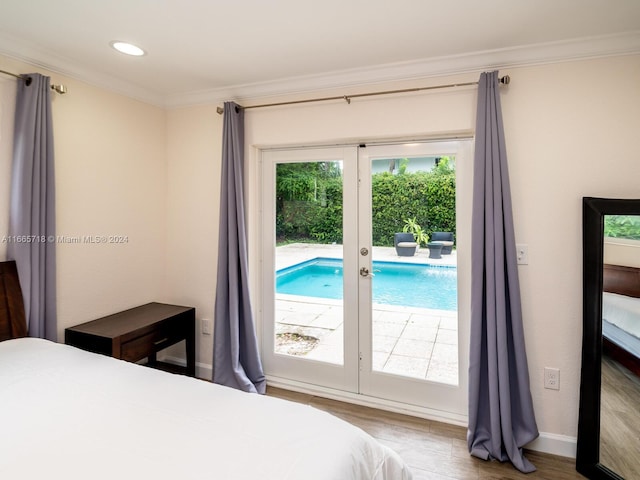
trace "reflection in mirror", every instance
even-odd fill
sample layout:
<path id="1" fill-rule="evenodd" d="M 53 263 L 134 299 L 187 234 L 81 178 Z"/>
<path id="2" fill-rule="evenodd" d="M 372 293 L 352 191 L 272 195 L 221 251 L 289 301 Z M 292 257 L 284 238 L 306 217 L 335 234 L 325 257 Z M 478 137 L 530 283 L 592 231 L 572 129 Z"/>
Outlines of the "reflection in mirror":
<path id="1" fill-rule="evenodd" d="M 604 215 L 603 259 L 602 356 L 600 422 L 600 463 L 626 479 L 640 478 L 640 216 L 624 215 Z"/>
<path id="2" fill-rule="evenodd" d="M 583 330 L 582 361 L 576 469 L 590 479 L 640 479 L 640 199 L 609 199 L 585 197 L 583 203 Z"/>

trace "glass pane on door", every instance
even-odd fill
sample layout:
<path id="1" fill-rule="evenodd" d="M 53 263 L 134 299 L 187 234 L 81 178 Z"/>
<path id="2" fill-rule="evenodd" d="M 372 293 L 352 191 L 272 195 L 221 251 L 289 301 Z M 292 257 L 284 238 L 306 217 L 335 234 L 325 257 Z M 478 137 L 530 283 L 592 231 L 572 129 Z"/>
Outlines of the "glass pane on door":
<path id="1" fill-rule="evenodd" d="M 396 375 L 458 386 L 458 316 L 456 248 L 456 185 L 454 156 L 423 156 L 408 158 L 377 158 L 371 160 L 371 204 L 373 259 L 371 335 L 372 368 L 374 372 Z"/>
<path id="2" fill-rule="evenodd" d="M 343 161 L 276 163 L 275 218 L 276 251 L 275 256 L 275 306 L 274 353 L 339 365 L 344 363 L 344 342 L 343 307 L 344 301 L 343 258 Z"/>

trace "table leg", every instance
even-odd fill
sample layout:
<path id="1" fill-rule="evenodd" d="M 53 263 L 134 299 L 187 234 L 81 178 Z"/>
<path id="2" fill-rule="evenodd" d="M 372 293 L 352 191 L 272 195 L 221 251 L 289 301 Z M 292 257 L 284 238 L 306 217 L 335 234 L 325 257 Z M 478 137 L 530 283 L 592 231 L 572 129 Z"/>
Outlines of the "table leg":
<path id="1" fill-rule="evenodd" d="M 195 321 L 195 313 L 190 326 L 185 338 L 186 351 L 187 371 L 187 375 L 194 377 L 196 376 L 196 358 L 195 335 L 196 328 Z"/>

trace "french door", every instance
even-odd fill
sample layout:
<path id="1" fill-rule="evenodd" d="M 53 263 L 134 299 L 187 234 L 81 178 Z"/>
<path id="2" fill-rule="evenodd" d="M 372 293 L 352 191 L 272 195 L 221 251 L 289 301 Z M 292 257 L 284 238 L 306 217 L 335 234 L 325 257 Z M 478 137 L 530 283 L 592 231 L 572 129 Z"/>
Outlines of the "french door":
<path id="1" fill-rule="evenodd" d="M 463 422 L 466 414 L 468 314 L 470 188 L 469 141 L 446 142 L 269 150 L 262 152 L 262 300 L 261 311 L 263 365 L 268 378 L 304 384 L 418 407 Z M 424 232 L 440 228 L 456 235 L 453 245 L 416 245 L 416 252 L 395 250 L 394 234 L 419 217 Z M 454 189 L 433 195 L 429 190 Z M 428 201 L 442 203 L 430 207 Z"/>
<path id="2" fill-rule="evenodd" d="M 357 243 L 357 230 L 353 219 L 357 218 L 357 149 L 353 147 L 264 151 L 262 157 L 262 220 L 262 283 L 263 287 L 262 324 L 263 337 L 262 350 L 264 368 L 267 375 L 354 393 L 358 392 L 358 321 L 358 288 L 357 257 L 349 246 Z M 306 271 L 300 273 L 302 284 L 295 295 L 276 292 L 278 276 L 287 269 L 300 270 L 299 265 L 317 258 L 330 258 L 343 263 L 335 268 L 344 275 L 336 275 L 333 281 L 339 298 L 317 298 L 321 287 L 307 288 Z M 317 224 L 326 208 L 335 209 L 340 229 L 329 239 L 323 238 Z M 333 180 L 322 185 L 322 180 Z"/>

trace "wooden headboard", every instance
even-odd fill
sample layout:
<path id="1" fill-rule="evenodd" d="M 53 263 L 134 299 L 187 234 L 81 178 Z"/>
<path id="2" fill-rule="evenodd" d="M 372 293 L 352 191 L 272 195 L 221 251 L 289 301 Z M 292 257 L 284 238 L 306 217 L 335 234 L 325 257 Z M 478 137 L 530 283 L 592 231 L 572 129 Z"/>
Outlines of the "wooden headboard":
<path id="1" fill-rule="evenodd" d="M 0 262 L 0 341 L 27 336 L 27 331 L 23 299 L 21 290 L 15 261 L 9 261 L 5 262 Z"/>
<path id="2" fill-rule="evenodd" d="M 606 264 L 604 264 L 603 275 L 603 291 L 613 293 L 634 297 L 640 297 L 640 268 Z"/>

